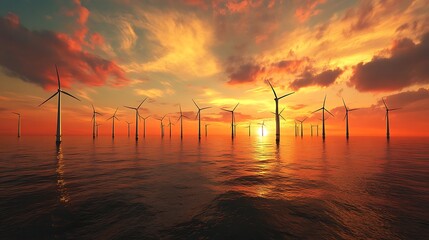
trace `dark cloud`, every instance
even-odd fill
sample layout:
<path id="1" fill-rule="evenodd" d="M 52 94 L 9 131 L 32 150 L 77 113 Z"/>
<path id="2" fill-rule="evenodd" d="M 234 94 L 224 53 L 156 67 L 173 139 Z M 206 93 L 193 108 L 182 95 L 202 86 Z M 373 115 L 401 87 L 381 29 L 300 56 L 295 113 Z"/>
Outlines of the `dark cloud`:
<path id="1" fill-rule="evenodd" d="M 8 74 L 16 76 L 25 81 L 37 84 L 43 87 L 56 86 L 56 78 L 54 64 L 58 65 L 61 76 L 63 86 L 66 87 L 75 82 L 80 82 L 88 85 L 99 86 L 107 84 L 112 85 L 121 85 L 128 82 L 124 71 L 115 63 L 84 51 L 83 50 L 80 42 L 76 41 L 64 34 L 50 31 L 33 31 L 26 28 L 20 24 L 18 16 L 10 13 L 0 19 L 0 64 Z"/>
<path id="2" fill-rule="evenodd" d="M 429 83 L 429 32 L 424 34 L 419 44 L 415 44 L 412 40 L 406 38 L 395 41 L 393 46 L 390 50 L 390 57 L 374 57 L 369 63 L 360 63 L 354 67 L 353 74 L 350 79 L 350 84 L 354 86 L 357 90 L 364 92 L 371 91 L 388 91 L 399 90 L 405 87 L 420 84 L 425 84 Z"/>
<path id="3" fill-rule="evenodd" d="M 228 84 L 233 84 L 231 85 L 238 84 L 247 83 L 256 81 L 260 73 L 261 73 L 265 70 L 262 67 L 254 63 L 246 63 L 239 65 L 239 66 L 228 69 L 229 73 L 229 79 Z"/>
<path id="4" fill-rule="evenodd" d="M 427 104 L 429 101 L 429 90 L 424 88 L 421 88 L 416 91 L 408 91 L 395 94 L 386 97 L 386 100 L 385 100 L 389 107 L 394 108 L 400 107 L 405 108 L 407 108 L 407 106 L 416 105 L 420 101 L 424 102 L 425 110 L 429 110 L 429 105 Z M 380 99 L 379 104 L 379 105 L 383 105 L 382 101 Z"/>
<path id="5" fill-rule="evenodd" d="M 343 73 L 342 69 L 338 68 L 331 70 L 326 70 L 320 73 L 316 74 L 314 72 L 311 68 L 307 68 L 300 76 L 300 77 L 296 79 L 291 83 L 290 83 L 289 87 L 294 90 L 297 90 L 303 87 L 314 86 L 318 86 L 325 87 L 330 85 L 334 83 L 337 78 Z"/>

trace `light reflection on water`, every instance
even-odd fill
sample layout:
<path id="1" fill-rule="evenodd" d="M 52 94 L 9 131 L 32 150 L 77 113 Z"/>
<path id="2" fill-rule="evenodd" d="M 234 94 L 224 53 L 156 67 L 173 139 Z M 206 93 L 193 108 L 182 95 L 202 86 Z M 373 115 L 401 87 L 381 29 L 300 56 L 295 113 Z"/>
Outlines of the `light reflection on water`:
<path id="1" fill-rule="evenodd" d="M 195 139 L 145 138 L 137 142 L 131 138 L 96 138 L 68 137 L 59 148 L 52 143 L 52 138 L 42 137 L 27 137 L 19 140 L 12 138 L 2 138 L 0 150 L 0 209 L 2 214 L 1 239 L 56 238 L 102 239 L 117 238 L 207 238 L 211 239 L 266 238 L 362 238 L 416 239 L 428 237 L 429 167 L 429 140 L 422 138 L 396 138 L 388 142 L 383 138 L 352 138 L 348 141 L 339 137 L 330 137 L 324 142 L 318 137 L 284 138 L 278 147 L 270 137 L 239 137 L 233 141 L 227 137 L 206 137 L 199 142 Z"/>

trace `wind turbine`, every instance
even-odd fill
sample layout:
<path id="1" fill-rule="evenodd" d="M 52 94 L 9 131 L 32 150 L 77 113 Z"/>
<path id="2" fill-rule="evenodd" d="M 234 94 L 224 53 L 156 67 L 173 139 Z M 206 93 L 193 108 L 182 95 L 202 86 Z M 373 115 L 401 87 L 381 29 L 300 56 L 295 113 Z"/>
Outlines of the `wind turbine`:
<path id="1" fill-rule="evenodd" d="M 96 117 L 97 113 L 99 115 L 103 115 L 101 114 L 95 110 L 95 108 L 93 104 L 91 104 L 91 105 L 93 109 L 93 114 L 92 118 L 93 126 L 92 133 L 93 131 L 93 138 L 97 137 L 96 136 L 95 129 L 96 131 Z"/>
<path id="2" fill-rule="evenodd" d="M 342 99 L 345 109 L 346 112 L 344 118 L 346 121 L 346 137 L 348 140 L 349 136 L 349 122 L 348 120 L 349 112 L 353 111 L 358 110 L 358 108 L 350 109 L 346 106 L 344 99 L 342 97 Z"/>
<path id="3" fill-rule="evenodd" d="M 102 124 L 96 124 L 96 137 L 98 137 L 99 131 L 99 126 Z"/>
<path id="4" fill-rule="evenodd" d="M 297 123 L 298 122 L 294 121 L 294 127 L 295 133 L 295 137 L 298 136 L 298 128 Z"/>
<path id="5" fill-rule="evenodd" d="M 21 135 L 21 115 L 20 113 L 12 112 L 14 114 L 18 115 L 18 135 L 17 135 L 19 139 Z"/>
<path id="6" fill-rule="evenodd" d="M 262 136 L 264 136 L 264 127 L 265 125 L 263 120 L 262 123 L 258 123 L 258 125 L 261 125 L 262 129 L 261 134 L 262 132 Z"/>
<path id="7" fill-rule="evenodd" d="M 197 108 L 198 108 L 198 112 L 196 116 L 197 119 L 198 117 L 198 138 L 201 139 L 201 113 L 200 113 L 201 111 L 212 107 L 206 107 L 200 108 L 194 100 L 192 98 L 192 100 Z"/>
<path id="8" fill-rule="evenodd" d="M 301 134 L 301 139 L 303 136 L 303 122 L 308 118 L 306 117 L 302 120 L 298 120 L 296 121 L 300 122 Z"/>
<path id="9" fill-rule="evenodd" d="M 400 109 L 401 108 L 397 108 L 389 109 L 387 105 L 384 100 L 383 98 L 382 100 L 386 110 L 386 116 L 385 114 L 386 122 L 386 133 L 387 139 L 390 139 L 390 135 L 389 118 L 389 111 L 392 111 Z"/>
<path id="10" fill-rule="evenodd" d="M 126 122 L 128 126 L 128 137 L 130 137 L 130 124 L 133 124 L 130 122 L 126 121 Z"/>
<path id="11" fill-rule="evenodd" d="M 323 106 L 321 108 L 314 111 L 312 113 L 318 112 L 318 111 L 322 110 L 322 137 L 324 141 L 326 135 L 325 134 L 325 111 L 327 112 L 334 117 L 334 115 L 325 108 L 326 98 L 326 94 L 323 102 Z"/>
<path id="12" fill-rule="evenodd" d="M 147 120 L 150 116 L 150 115 L 146 117 L 141 117 L 139 114 L 140 119 L 143 119 L 144 128 L 143 131 L 144 129 L 143 134 L 144 139 L 146 136 L 146 118 Z"/>
<path id="13" fill-rule="evenodd" d="M 58 95 L 58 99 L 57 118 L 57 123 L 56 138 L 56 142 L 57 144 L 61 143 L 61 136 L 62 138 L 61 131 L 61 93 L 62 93 L 71 97 L 79 101 L 81 100 L 71 94 L 66 92 L 61 89 L 60 79 L 58 70 L 57 65 L 55 65 L 56 71 L 57 76 L 58 86 L 57 92 L 50 97 L 39 105 L 39 107 L 48 101 L 55 96 Z"/>
<path id="14" fill-rule="evenodd" d="M 156 119 L 160 121 L 161 132 L 161 136 L 163 139 L 164 135 L 164 130 L 163 119 L 164 119 L 166 115 L 165 115 L 161 118 Z"/>
<path id="15" fill-rule="evenodd" d="M 136 135 L 135 137 L 137 141 L 138 139 L 138 124 L 140 115 L 139 114 L 139 109 L 144 102 L 145 102 L 147 98 L 146 98 L 136 107 L 124 106 L 124 107 L 135 110 L 136 116 L 136 121 L 135 119 L 136 125 L 136 129 L 135 133 Z"/>
<path id="16" fill-rule="evenodd" d="M 205 124 L 205 137 L 207 137 L 208 127 L 210 124 Z"/>
<path id="17" fill-rule="evenodd" d="M 316 127 L 317 133 L 317 137 L 318 135 L 318 125 L 311 125 L 311 136 L 315 135 L 313 133 L 313 127 Z"/>
<path id="18" fill-rule="evenodd" d="M 234 125 L 235 119 L 234 112 L 237 107 L 238 107 L 239 103 L 237 103 L 237 104 L 232 110 L 228 110 L 224 108 L 220 108 L 224 111 L 231 112 L 231 135 L 233 139 L 235 135 L 235 133 Z"/>
<path id="19" fill-rule="evenodd" d="M 249 125 L 244 128 L 248 128 L 248 136 L 251 136 L 251 123 L 249 123 Z"/>
<path id="20" fill-rule="evenodd" d="M 168 122 L 169 130 L 169 135 L 170 139 L 172 135 L 172 125 L 175 125 L 171 123 L 171 120 L 169 116 L 169 124 Z"/>
<path id="21" fill-rule="evenodd" d="M 180 136 L 182 140 L 183 138 L 183 117 L 187 118 L 189 118 L 184 115 L 183 114 L 181 107 L 181 106 L 179 103 L 180 115 L 176 122 L 180 120 Z"/>
<path id="22" fill-rule="evenodd" d="M 289 93 L 284 95 L 280 97 L 277 97 L 277 95 L 274 89 L 269 80 L 267 80 L 273 92 L 275 97 L 274 99 L 276 107 L 275 111 L 276 129 L 276 142 L 278 143 L 280 140 L 280 123 L 278 107 L 278 101 L 281 99 L 294 93 L 294 92 Z"/>
<path id="23" fill-rule="evenodd" d="M 108 120 L 112 119 L 112 138 L 116 137 L 115 136 L 115 119 L 119 120 L 116 116 L 116 114 L 118 110 L 118 108 L 117 108 L 114 113 L 111 117 L 106 120 Z"/>

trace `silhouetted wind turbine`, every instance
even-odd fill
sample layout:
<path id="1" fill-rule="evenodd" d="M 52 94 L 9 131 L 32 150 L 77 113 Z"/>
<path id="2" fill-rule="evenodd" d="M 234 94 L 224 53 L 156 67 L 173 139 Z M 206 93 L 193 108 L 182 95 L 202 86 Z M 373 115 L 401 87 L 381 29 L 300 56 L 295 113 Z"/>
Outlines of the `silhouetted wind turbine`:
<path id="1" fill-rule="evenodd" d="M 244 128 L 248 128 L 248 136 L 251 136 L 251 123 L 249 123 L 249 125 Z"/>
<path id="2" fill-rule="evenodd" d="M 318 125 L 311 125 L 311 136 L 313 136 L 313 127 L 316 127 L 317 133 L 317 137 L 318 135 Z"/>
<path id="3" fill-rule="evenodd" d="M 99 130 L 99 126 L 102 124 L 96 124 L 96 135 L 98 138 Z"/>
<path id="4" fill-rule="evenodd" d="M 57 76 L 58 86 L 57 92 L 50 97 L 39 105 L 39 107 L 48 101 L 55 96 L 58 95 L 58 99 L 57 118 L 57 125 L 56 138 L 56 142 L 57 144 L 61 143 L 61 99 L 61 93 L 65 94 L 79 101 L 81 100 L 71 94 L 66 92 L 66 91 L 61 90 L 61 86 L 59 73 L 58 70 L 57 65 L 55 65 L 56 71 Z"/>
<path id="5" fill-rule="evenodd" d="M 112 138 L 116 137 L 115 136 L 115 119 L 118 120 L 119 120 L 116 116 L 116 114 L 118 110 L 118 108 L 117 108 L 114 113 L 111 117 L 106 120 L 108 120 L 112 119 Z"/>
<path id="6" fill-rule="evenodd" d="M 205 137 L 207 137 L 208 130 L 208 126 L 211 124 L 205 124 Z"/>
<path id="7" fill-rule="evenodd" d="M 262 123 L 258 123 L 258 125 L 261 125 L 262 130 L 261 131 L 261 135 L 264 136 L 264 127 L 265 125 L 263 120 Z"/>
<path id="8" fill-rule="evenodd" d="M 180 113 L 179 119 L 178 117 L 177 121 L 181 120 L 180 121 L 180 136 L 182 140 L 183 138 L 183 117 L 187 118 L 189 118 L 184 115 L 183 114 L 180 103 L 179 105 Z"/>
<path id="9" fill-rule="evenodd" d="M 99 115 L 101 115 L 100 113 L 96 111 L 94 106 L 92 105 L 94 104 L 91 104 L 93 111 L 92 121 L 93 123 L 93 138 L 95 138 L 96 134 L 95 132 L 96 128 L 96 117 L 97 113 Z"/>
<path id="10" fill-rule="evenodd" d="M 298 128 L 297 123 L 298 122 L 294 121 L 294 127 L 295 133 L 295 137 L 298 136 Z"/>
<path id="11" fill-rule="evenodd" d="M 301 139 L 303 136 L 303 123 L 307 118 L 307 117 L 302 120 L 298 120 L 296 121 L 300 122 L 301 134 Z"/>
<path id="12" fill-rule="evenodd" d="M 161 132 L 161 136 L 163 139 L 164 135 L 164 130 L 163 119 L 164 119 L 166 115 L 165 115 L 161 118 L 156 119 L 160 121 Z"/>
<path id="13" fill-rule="evenodd" d="M 358 110 L 358 108 L 350 109 L 346 106 L 344 99 L 342 97 L 342 99 L 345 109 L 346 112 L 345 113 L 344 119 L 346 120 L 346 137 L 348 140 L 349 136 L 349 122 L 348 120 L 349 112 L 353 111 Z"/>
<path id="14" fill-rule="evenodd" d="M 146 118 L 147 120 L 150 116 L 150 115 L 146 117 L 141 117 L 139 114 L 140 119 L 143 119 L 144 128 L 143 135 L 144 139 L 146 136 Z"/>
<path id="15" fill-rule="evenodd" d="M 317 112 L 321 110 L 322 110 L 322 137 L 324 141 L 326 135 L 325 134 L 325 111 L 326 111 L 331 115 L 334 117 L 334 115 L 325 108 L 326 98 L 326 94 L 323 102 L 323 106 L 319 109 L 312 112 L 313 113 Z"/>
<path id="16" fill-rule="evenodd" d="M 136 116 L 136 121 L 135 119 L 136 125 L 136 129 L 135 133 L 136 137 L 135 135 L 136 140 L 138 140 L 138 124 L 140 115 L 139 114 L 139 109 L 144 102 L 145 102 L 147 98 L 146 98 L 136 107 L 124 106 L 124 107 L 135 110 Z"/>
<path id="17" fill-rule="evenodd" d="M 17 135 L 19 139 L 21 135 L 21 115 L 20 113 L 12 112 L 14 114 L 18 115 L 18 133 Z"/>
<path id="18" fill-rule="evenodd" d="M 196 116 L 197 119 L 198 117 L 198 138 L 201 139 L 201 113 L 200 113 L 201 111 L 212 107 L 206 107 L 200 108 L 194 100 L 192 98 L 192 100 L 197 108 L 198 108 L 198 112 Z"/>
<path id="19" fill-rule="evenodd" d="M 279 100 L 294 93 L 294 92 L 289 93 L 284 95 L 280 97 L 277 97 L 277 95 L 273 87 L 269 81 L 270 80 L 267 80 L 273 92 L 275 97 L 274 99 L 276 107 L 275 111 L 276 129 L 276 142 L 278 143 L 280 140 L 280 122 L 279 118 L 278 103 Z"/>
<path id="20" fill-rule="evenodd" d="M 168 122 L 169 130 L 169 135 L 170 139 L 172 135 L 172 125 L 175 125 L 171 123 L 171 120 L 169 116 L 169 124 Z"/>
<path id="21" fill-rule="evenodd" d="M 400 109 L 401 108 L 397 108 L 389 109 L 387 105 L 384 100 L 383 98 L 382 100 L 386 110 L 386 116 L 385 114 L 386 122 L 386 133 L 387 139 L 390 139 L 390 135 L 389 118 L 389 111 L 392 111 Z"/>
<path id="22" fill-rule="evenodd" d="M 130 124 L 133 124 L 130 122 L 126 121 L 126 122 L 128 126 L 128 135 L 126 136 L 130 137 Z"/>
<path id="23" fill-rule="evenodd" d="M 231 136 L 233 139 L 235 135 L 234 131 L 235 133 L 234 125 L 235 119 L 234 112 L 237 107 L 238 107 L 239 103 L 237 103 L 237 105 L 231 110 L 226 109 L 224 108 L 220 108 L 224 111 L 230 112 L 231 114 Z"/>

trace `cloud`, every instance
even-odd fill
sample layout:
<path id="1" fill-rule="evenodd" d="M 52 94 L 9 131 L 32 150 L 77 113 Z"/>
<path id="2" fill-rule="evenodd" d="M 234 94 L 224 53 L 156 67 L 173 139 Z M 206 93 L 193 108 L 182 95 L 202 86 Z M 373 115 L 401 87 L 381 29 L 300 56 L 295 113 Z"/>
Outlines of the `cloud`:
<path id="1" fill-rule="evenodd" d="M 386 99 L 386 103 L 387 103 L 389 107 L 394 108 L 400 107 L 406 109 L 413 106 L 414 105 L 419 105 L 418 102 L 422 102 L 425 104 L 420 104 L 424 107 L 422 109 L 428 110 L 429 109 L 428 105 L 429 101 L 429 89 L 421 88 L 415 91 L 408 91 L 395 94 L 387 96 Z M 380 99 L 379 103 L 381 106 L 383 104 L 381 100 Z"/>
<path id="2" fill-rule="evenodd" d="M 320 10 L 315 8 L 317 7 L 317 6 L 326 2 L 326 0 L 304 0 L 306 1 L 302 1 L 302 5 L 298 7 L 297 8 L 295 11 L 295 16 L 298 20 L 299 22 L 303 22 L 307 21 L 310 17 L 314 16 L 320 13 Z"/>
<path id="3" fill-rule="evenodd" d="M 68 87 L 74 82 L 79 82 L 87 85 L 98 86 L 106 84 L 115 86 L 126 84 L 128 81 L 123 70 L 114 62 L 107 60 L 81 50 L 81 47 L 74 41 L 70 40 L 67 35 L 50 31 L 32 31 L 26 28 L 19 23 L 19 18 L 14 14 L 10 13 L 4 17 L 0 18 L 0 55 L 0 65 L 3 66 L 7 73 L 20 78 L 25 81 L 37 84 L 43 87 L 54 87 L 57 85 L 54 64 L 58 65 L 61 76 L 62 86 Z"/>
<path id="4" fill-rule="evenodd" d="M 251 63 L 246 63 L 244 64 L 237 66 L 239 67 L 229 69 L 226 71 L 229 71 L 229 79 L 228 84 L 234 85 L 235 84 L 239 84 L 252 82 L 256 81 L 258 77 L 264 70 L 261 66 Z"/>
<path id="5" fill-rule="evenodd" d="M 174 89 L 170 87 L 168 87 L 164 90 L 154 88 L 148 89 L 136 89 L 134 90 L 136 94 L 143 96 L 146 96 L 150 98 L 155 98 L 162 97 L 166 95 L 171 95 L 175 93 Z"/>
<path id="6" fill-rule="evenodd" d="M 429 83 L 429 32 L 422 36 L 421 43 L 415 44 L 411 39 L 405 38 L 395 41 L 393 45 L 388 51 L 390 53 L 390 57 L 375 56 L 370 62 L 365 63 L 361 62 L 354 67 L 353 74 L 350 79 L 350 84 L 358 90 L 362 92 L 373 91 L 390 91 L 399 90 L 409 86 Z"/>
<path id="7" fill-rule="evenodd" d="M 334 83 L 337 78 L 343 73 L 343 70 L 339 68 L 326 70 L 320 73 L 316 74 L 314 74 L 314 70 L 308 68 L 299 77 L 289 84 L 289 87 L 294 90 L 298 90 L 303 87 L 313 86 L 317 86 L 326 87 Z"/>

